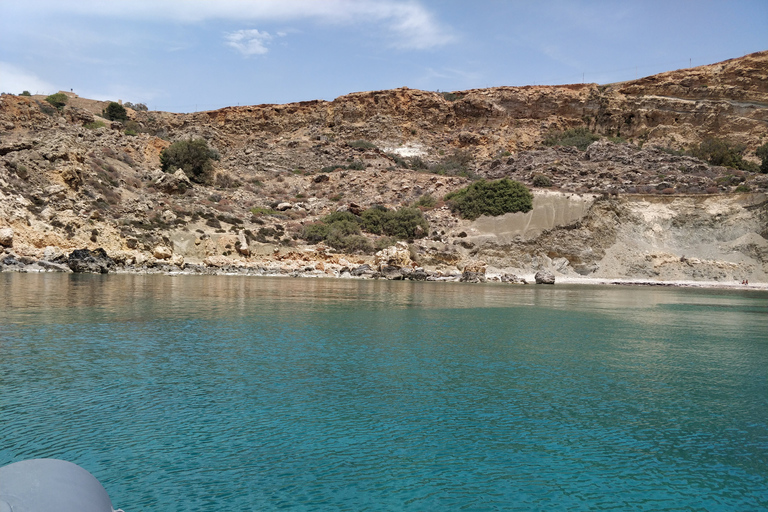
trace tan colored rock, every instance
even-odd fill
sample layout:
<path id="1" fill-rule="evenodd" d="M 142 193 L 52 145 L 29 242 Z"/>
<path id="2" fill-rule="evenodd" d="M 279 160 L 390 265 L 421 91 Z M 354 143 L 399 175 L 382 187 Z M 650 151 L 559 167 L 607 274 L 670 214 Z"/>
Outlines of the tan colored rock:
<path id="1" fill-rule="evenodd" d="M 203 261 L 203 263 L 208 266 L 217 267 L 223 267 L 233 265 L 234 261 L 230 258 L 224 256 L 218 255 L 207 256 Z"/>
<path id="2" fill-rule="evenodd" d="M 393 246 L 388 247 L 376 253 L 374 261 L 377 268 L 381 269 L 382 266 L 387 266 L 399 268 L 411 267 L 412 261 L 410 257 L 409 247 L 406 242 L 399 241 Z"/>
<path id="3" fill-rule="evenodd" d="M 176 266 L 180 268 L 184 268 L 185 262 L 184 258 L 182 255 L 174 254 L 171 258 L 170 260 L 171 264 Z"/>
<path id="4" fill-rule="evenodd" d="M 156 258 L 161 260 L 165 260 L 169 259 L 174 255 L 170 248 L 161 245 L 155 247 L 152 254 Z"/>
<path id="5" fill-rule="evenodd" d="M 247 239 L 243 230 L 241 230 L 238 236 L 239 245 L 238 243 L 237 249 L 240 254 L 246 257 L 250 255 L 250 249 L 247 243 Z"/>
<path id="6" fill-rule="evenodd" d="M 0 228 L 0 246 L 7 247 L 12 247 L 13 243 L 14 236 L 14 232 L 12 228 L 7 227 L 5 228 Z"/>

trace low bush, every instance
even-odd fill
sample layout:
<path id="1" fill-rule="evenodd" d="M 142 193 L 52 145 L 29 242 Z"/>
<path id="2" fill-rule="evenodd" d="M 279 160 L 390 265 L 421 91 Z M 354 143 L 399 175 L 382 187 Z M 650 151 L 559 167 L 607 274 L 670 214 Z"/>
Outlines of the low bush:
<path id="1" fill-rule="evenodd" d="M 86 129 L 90 129 L 92 130 L 105 127 L 105 123 L 101 121 L 92 121 L 94 122 L 90 122 L 83 125 Z"/>
<path id="2" fill-rule="evenodd" d="M 310 243 L 324 242 L 335 249 L 353 253 L 357 252 L 368 253 L 373 251 L 374 247 L 366 237 L 362 235 L 362 231 L 373 234 L 386 236 L 388 240 L 411 240 L 425 236 L 428 232 L 429 226 L 421 211 L 415 208 L 403 208 L 399 210 L 389 210 L 382 206 L 375 206 L 364 211 L 359 217 L 349 212 L 335 212 L 326 216 L 317 223 L 305 225 L 300 236 Z"/>
<path id="3" fill-rule="evenodd" d="M 213 150 L 209 148 L 207 142 L 203 139 L 177 141 L 161 152 L 160 159 L 163 172 L 173 172 L 180 167 L 191 181 L 201 184 L 210 184 L 213 179 L 213 167 L 212 160 L 218 159 L 218 154 Z"/>
<path id="4" fill-rule="evenodd" d="M 44 100 L 56 108 L 60 110 L 67 104 L 68 98 L 64 93 L 56 93 L 49 96 Z"/>
<path id="5" fill-rule="evenodd" d="M 552 182 L 550 178 L 542 174 L 538 174 L 533 177 L 533 184 L 535 187 L 546 188 L 552 186 Z"/>
<path id="6" fill-rule="evenodd" d="M 743 159 L 743 155 L 746 149 L 745 145 L 731 143 L 722 139 L 712 138 L 708 138 L 701 142 L 699 146 L 688 151 L 688 154 L 714 165 L 755 172 L 759 170 L 757 165 Z"/>
<path id="7" fill-rule="evenodd" d="M 408 163 L 404 158 L 399 155 L 395 153 L 386 153 L 386 156 L 393 160 L 397 167 L 408 168 Z"/>
<path id="8" fill-rule="evenodd" d="M 562 131 L 551 131 L 546 135 L 543 143 L 547 146 L 572 146 L 584 151 L 592 143 L 600 139 L 600 136 L 592 132 L 587 127 L 580 127 Z"/>
<path id="9" fill-rule="evenodd" d="M 521 183 L 504 178 L 496 181 L 489 181 L 481 180 L 461 189 L 444 196 L 453 211 L 458 213 L 464 218 L 472 220 L 476 219 L 482 215 L 497 216 L 507 213 L 522 212 L 529 212 L 532 208 L 532 193 Z"/>
<path id="10" fill-rule="evenodd" d="M 418 156 L 410 157 L 410 168 L 414 170 L 428 170 L 429 166 L 422 158 Z"/>
<path id="11" fill-rule="evenodd" d="M 24 90 L 20 95 L 21 96 L 31 96 L 31 94 L 28 90 Z"/>
<path id="12" fill-rule="evenodd" d="M 435 207 L 437 203 L 436 199 L 430 194 L 427 194 L 420 196 L 418 200 L 414 204 L 414 206 L 429 209 Z"/>
<path id="13" fill-rule="evenodd" d="M 348 143 L 347 145 L 350 147 L 360 149 L 376 149 L 377 147 L 376 145 L 368 141 L 364 140 L 357 140 Z"/>

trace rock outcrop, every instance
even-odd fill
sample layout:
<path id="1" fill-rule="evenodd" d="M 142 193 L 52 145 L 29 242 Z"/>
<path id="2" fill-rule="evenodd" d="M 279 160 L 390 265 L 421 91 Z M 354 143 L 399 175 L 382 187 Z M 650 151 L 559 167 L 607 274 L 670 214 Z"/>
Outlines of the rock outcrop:
<path id="1" fill-rule="evenodd" d="M 81 249 L 76 250 L 71 253 L 68 258 L 68 265 L 72 272 L 79 273 L 107 273 L 115 266 L 115 262 L 107 254 L 103 248 L 98 248 L 93 250 Z"/>

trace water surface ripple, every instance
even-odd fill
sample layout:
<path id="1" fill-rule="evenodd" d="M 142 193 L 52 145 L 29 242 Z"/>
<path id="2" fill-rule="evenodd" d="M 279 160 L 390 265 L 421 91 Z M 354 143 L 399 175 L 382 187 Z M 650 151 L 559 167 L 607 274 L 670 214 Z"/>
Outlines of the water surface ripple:
<path id="1" fill-rule="evenodd" d="M 35 457 L 63 458 L 87 468 L 105 485 L 115 506 L 130 512 L 151 510 L 768 510 L 768 295 L 760 292 L 619 287 L 478 285 L 200 276 L 81 276 L 0 274 L 0 465 Z"/>

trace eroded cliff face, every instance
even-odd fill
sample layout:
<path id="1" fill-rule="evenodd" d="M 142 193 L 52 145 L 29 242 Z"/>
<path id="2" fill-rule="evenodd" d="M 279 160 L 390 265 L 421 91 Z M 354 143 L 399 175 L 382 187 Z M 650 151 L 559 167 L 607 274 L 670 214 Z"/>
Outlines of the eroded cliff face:
<path id="1" fill-rule="evenodd" d="M 468 177 L 437 175 L 421 169 L 461 158 L 464 172 L 490 178 L 510 177 L 531 186 L 536 175 L 546 175 L 553 183 L 551 190 L 537 190 L 533 212 L 465 222 L 441 205 L 424 211 L 431 224 L 429 236 L 411 244 L 416 263 L 450 274 L 469 262 L 486 261 L 490 271 L 528 273 L 547 268 L 565 275 L 670 279 L 766 281 L 766 199 L 768 176 L 709 165 L 693 158 L 669 153 L 714 136 L 747 145 L 747 158 L 768 139 L 768 51 L 712 65 L 671 72 L 621 84 L 511 87 L 441 93 L 408 89 L 355 93 L 329 101 L 238 107 L 188 114 L 128 111 L 139 135 L 127 136 L 122 125 L 99 118 L 105 103 L 75 97 L 60 113 L 50 108 L 38 97 L 1 96 L 0 107 L 0 229 L 12 229 L 13 239 L 4 254 L 31 260 L 55 256 L 81 247 L 104 247 L 117 261 L 144 268 L 205 262 L 210 265 L 259 265 L 292 271 L 310 268 L 322 274 L 334 274 L 345 266 L 372 262 L 372 255 L 344 255 L 303 243 L 298 235 L 305 224 L 348 205 L 401 207 L 428 193 L 437 199 L 469 182 Z M 174 140 L 201 136 L 220 154 L 215 185 L 201 186 L 159 170 L 159 153 Z M 582 125 L 607 136 L 621 136 L 626 142 L 600 140 L 584 151 L 566 147 L 542 148 L 541 143 L 548 132 Z M 277 215 L 257 213 L 279 204 L 288 205 Z M 88 129 L 94 121 L 104 121 L 105 128 Z"/>

